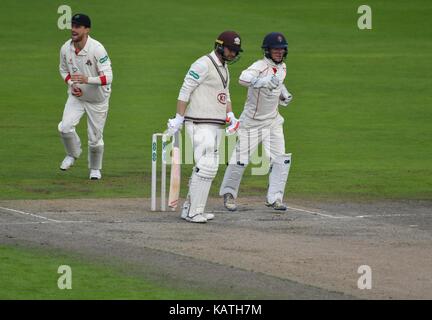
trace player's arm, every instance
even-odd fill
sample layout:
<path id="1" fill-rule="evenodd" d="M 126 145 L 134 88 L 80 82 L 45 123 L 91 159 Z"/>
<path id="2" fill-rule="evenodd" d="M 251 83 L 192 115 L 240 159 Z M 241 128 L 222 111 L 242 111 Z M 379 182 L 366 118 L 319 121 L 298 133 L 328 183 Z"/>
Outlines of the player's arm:
<path id="1" fill-rule="evenodd" d="M 260 72 L 259 70 L 254 67 L 254 65 L 252 65 L 252 66 L 242 72 L 239 78 L 239 84 L 243 86 L 247 87 L 251 86 L 252 81 L 259 76 Z"/>
<path id="2" fill-rule="evenodd" d="M 232 104 L 229 91 L 227 91 L 227 99 L 226 114 L 227 112 L 226 122 L 230 124 L 229 125 L 226 129 L 226 133 L 229 135 L 234 134 L 239 128 L 240 124 L 239 120 L 235 117 L 234 112 L 233 114 Z"/>
<path id="3" fill-rule="evenodd" d="M 293 97 L 291 93 L 289 92 L 284 84 L 282 84 L 281 95 L 280 93 L 279 101 L 279 105 L 284 106 L 288 106 L 288 105 L 291 101 Z"/>
<path id="4" fill-rule="evenodd" d="M 272 73 L 263 77 L 260 75 L 267 69 L 261 66 L 259 60 L 247 69 L 242 72 L 239 79 L 239 84 L 246 87 L 252 87 L 256 89 L 263 88 L 267 88 L 272 89 L 276 88 L 279 84 L 279 79 Z"/>
<path id="5" fill-rule="evenodd" d="M 179 94 L 177 101 L 176 114 L 175 118 L 169 119 L 167 125 L 169 134 L 173 134 L 178 131 L 181 127 L 184 121 L 184 115 L 186 111 L 189 100 L 192 93 L 204 80 L 208 74 L 208 65 L 204 62 L 199 60 L 192 64 L 185 77 L 181 88 Z"/>
<path id="6" fill-rule="evenodd" d="M 65 83 L 69 85 L 72 85 L 73 83 L 71 79 L 71 75 L 70 74 L 67 66 L 65 50 L 64 46 L 63 46 L 60 51 L 60 59 L 59 68 L 60 74 Z"/>
<path id="7" fill-rule="evenodd" d="M 196 88 L 204 81 L 207 76 L 209 71 L 207 63 L 199 60 L 192 64 L 185 77 L 181 88 L 179 93 L 178 100 L 183 102 L 187 105 L 189 101 L 191 95 Z M 181 103 L 181 107 L 182 106 L 186 105 Z M 185 108 L 183 111 L 187 110 Z"/>
<path id="8" fill-rule="evenodd" d="M 102 86 L 111 84 L 113 79 L 113 74 L 111 65 L 111 61 L 105 49 L 101 44 L 95 50 L 95 55 L 94 59 L 96 63 L 96 67 L 98 72 L 98 76 L 90 77 L 80 74 L 72 75 L 71 80 L 77 83 L 80 83 L 98 85 Z"/>

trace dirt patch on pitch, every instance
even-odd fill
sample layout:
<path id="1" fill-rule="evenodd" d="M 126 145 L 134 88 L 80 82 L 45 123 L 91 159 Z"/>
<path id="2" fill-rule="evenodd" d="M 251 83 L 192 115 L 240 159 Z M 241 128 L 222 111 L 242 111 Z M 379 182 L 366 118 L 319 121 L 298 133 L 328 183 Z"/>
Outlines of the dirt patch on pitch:
<path id="1" fill-rule="evenodd" d="M 389 201 L 357 203 L 288 201 L 289 211 L 281 213 L 266 208 L 260 198 L 241 199 L 239 213 L 229 213 L 223 210 L 219 199 L 211 199 L 208 209 L 216 215 L 215 220 L 203 225 L 191 224 L 180 219 L 178 212 L 150 212 L 148 199 L 129 199 L 0 201 L 0 243 L 12 243 L 64 250 L 125 267 L 131 273 L 140 274 L 169 286 L 207 290 L 230 297 L 264 299 L 338 299 L 343 298 L 390 299 L 395 298 L 432 299 L 432 203 L 427 201 Z M 372 269 L 372 289 L 359 290 L 358 285 L 358 267 L 366 264 Z"/>

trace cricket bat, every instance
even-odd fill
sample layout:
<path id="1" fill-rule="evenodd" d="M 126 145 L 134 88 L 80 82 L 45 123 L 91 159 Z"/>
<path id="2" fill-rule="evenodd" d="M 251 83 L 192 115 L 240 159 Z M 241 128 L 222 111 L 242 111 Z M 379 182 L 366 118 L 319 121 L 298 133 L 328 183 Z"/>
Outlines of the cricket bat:
<path id="1" fill-rule="evenodd" d="M 173 138 L 171 166 L 170 181 L 169 197 L 168 202 L 168 206 L 174 211 L 177 207 L 179 198 L 181 175 L 180 165 L 181 159 L 179 144 L 179 136 L 180 134 L 178 130 L 174 135 Z"/>

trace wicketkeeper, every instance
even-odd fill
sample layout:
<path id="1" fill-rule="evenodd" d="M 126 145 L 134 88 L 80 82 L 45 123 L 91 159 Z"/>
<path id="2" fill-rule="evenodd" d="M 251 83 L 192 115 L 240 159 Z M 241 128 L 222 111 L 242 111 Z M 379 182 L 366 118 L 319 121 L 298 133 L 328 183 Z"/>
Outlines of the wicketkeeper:
<path id="1" fill-rule="evenodd" d="M 176 117 L 168 120 L 168 133 L 173 134 L 180 129 L 184 121 L 187 132 L 192 142 L 195 164 L 189 184 L 189 192 L 181 213 L 181 217 L 190 222 L 203 223 L 214 218 L 213 214 L 205 213 L 205 208 L 211 184 L 217 172 L 219 163 L 219 146 L 222 133 L 228 119 L 229 124 L 228 131 L 233 134 L 238 128 L 239 124 L 232 111 L 229 89 L 230 78 L 229 77 L 228 64 L 236 61 L 241 51 L 241 38 L 235 31 L 225 31 L 217 38 L 213 51 L 195 61 L 191 66 L 185 78 L 178 97 Z"/>
<path id="2" fill-rule="evenodd" d="M 80 139 L 75 129 L 84 113 L 87 113 L 88 137 L 88 158 L 90 173 L 90 179 L 95 180 L 101 179 L 101 173 L 104 148 L 103 131 L 107 116 L 113 76 L 110 59 L 103 45 L 89 36 L 91 24 L 90 18 L 83 14 L 75 14 L 72 18 L 71 38 L 62 47 L 60 53 L 60 74 L 68 86 L 68 98 L 64 110 L 62 119 L 58 127 L 66 152 L 66 156 L 60 166 L 61 171 L 69 169 L 79 157 L 82 151 Z"/>
<path id="3" fill-rule="evenodd" d="M 239 186 L 244 172 L 249 162 L 250 157 L 255 151 L 261 142 L 266 153 L 270 158 L 270 165 L 269 182 L 266 205 L 277 210 L 287 210 L 283 202 L 283 195 L 291 164 L 291 154 L 286 154 L 283 127 L 284 118 L 279 114 L 278 106 L 286 106 L 292 101 L 292 96 L 283 83 L 286 76 L 286 67 L 284 60 L 288 52 L 288 45 L 283 33 L 273 32 L 265 36 L 262 45 L 264 57 L 254 63 L 247 69 L 242 72 L 239 80 L 240 84 L 248 88 L 247 100 L 240 118 L 241 126 L 237 133 L 238 141 L 228 164 L 220 190 L 220 195 L 224 197 L 224 206 L 231 211 L 238 210 L 235 201 L 238 195 Z"/>

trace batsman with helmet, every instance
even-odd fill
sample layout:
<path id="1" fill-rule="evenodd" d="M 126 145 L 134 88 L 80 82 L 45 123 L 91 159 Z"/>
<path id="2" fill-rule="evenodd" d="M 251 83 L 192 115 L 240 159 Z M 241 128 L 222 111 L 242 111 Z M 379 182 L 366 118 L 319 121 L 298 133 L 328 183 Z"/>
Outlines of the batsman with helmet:
<path id="1" fill-rule="evenodd" d="M 283 196 L 291 164 L 291 154 L 285 154 L 285 143 L 283 131 L 283 118 L 279 113 L 278 106 L 286 106 L 292 101 L 292 96 L 283 83 L 286 76 L 286 66 L 284 62 L 288 52 L 288 44 L 283 34 L 277 32 L 273 32 L 266 35 L 263 41 L 262 46 L 264 57 L 254 63 L 241 73 L 239 81 L 241 85 L 248 88 L 247 100 L 240 118 L 241 126 L 237 133 L 238 140 L 227 167 L 220 190 L 220 195 L 224 197 L 224 207 L 232 212 L 238 209 L 235 200 L 238 195 L 239 186 L 245 169 L 249 162 L 250 157 L 254 152 L 261 142 L 266 153 L 270 158 L 270 165 L 269 182 L 266 205 L 277 210 L 287 210 L 283 202 Z"/>
<path id="2" fill-rule="evenodd" d="M 177 106 L 177 113 L 174 119 L 168 119 L 168 133 L 172 135 L 181 129 L 183 122 L 185 122 L 186 131 L 191 139 L 193 148 L 195 165 L 189 183 L 189 192 L 182 209 L 181 217 L 187 221 L 197 223 L 204 223 L 214 218 L 214 214 L 204 213 L 210 188 L 213 180 L 217 173 L 219 162 L 219 146 L 224 125 L 229 122 L 227 132 L 234 133 L 240 126 L 232 111 L 229 89 L 230 78 L 228 64 L 235 62 L 239 57 L 241 50 L 241 38 L 235 31 L 225 31 L 219 35 L 215 42 L 214 50 L 208 54 L 201 57 L 192 64 L 186 75 L 178 97 Z"/>

